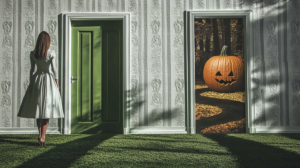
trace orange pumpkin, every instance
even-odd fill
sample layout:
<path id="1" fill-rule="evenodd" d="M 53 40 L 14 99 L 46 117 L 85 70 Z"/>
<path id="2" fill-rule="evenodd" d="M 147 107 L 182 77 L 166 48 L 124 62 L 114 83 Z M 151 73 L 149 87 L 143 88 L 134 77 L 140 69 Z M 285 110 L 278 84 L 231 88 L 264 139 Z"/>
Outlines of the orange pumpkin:
<path id="1" fill-rule="evenodd" d="M 227 47 L 228 46 L 224 45 L 221 51 L 221 52 L 220 56 L 214 56 L 212 57 L 205 63 L 203 73 L 203 77 L 206 84 L 211 90 L 221 92 L 228 92 L 239 91 L 244 89 L 244 65 L 241 59 L 235 56 L 227 56 L 226 51 Z"/>

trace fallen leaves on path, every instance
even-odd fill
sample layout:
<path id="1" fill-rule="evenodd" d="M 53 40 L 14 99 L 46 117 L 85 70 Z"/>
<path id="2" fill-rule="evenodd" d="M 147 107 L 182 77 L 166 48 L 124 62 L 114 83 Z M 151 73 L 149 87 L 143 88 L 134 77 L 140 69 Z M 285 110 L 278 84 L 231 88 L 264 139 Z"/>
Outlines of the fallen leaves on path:
<path id="1" fill-rule="evenodd" d="M 222 111 L 222 109 L 216 106 L 207 105 L 203 104 L 200 104 L 196 103 L 195 111 L 196 113 L 196 120 L 199 120 L 201 118 L 209 117 L 217 115 L 221 113 Z"/>
<path id="2" fill-rule="evenodd" d="M 207 88 L 209 87 L 205 84 L 197 84 L 199 85 L 195 85 L 195 89 Z"/>
<path id="3" fill-rule="evenodd" d="M 245 122 L 245 118 L 243 119 L 226 123 L 212 126 L 206 128 L 200 131 L 202 133 L 244 133 L 246 132 L 245 127 L 246 123 Z"/>
<path id="4" fill-rule="evenodd" d="M 245 102 L 245 92 L 241 92 L 225 93 L 221 93 L 213 91 L 208 91 L 203 93 L 202 93 L 199 95 L 206 97 L 221 99 L 232 100 L 241 102 Z"/>
<path id="5" fill-rule="evenodd" d="M 202 133 L 244 133 L 246 132 L 245 127 L 246 123 L 245 122 L 245 118 L 240 120 L 228 122 L 223 124 L 216 125 L 208 127 L 200 131 Z M 219 99 L 223 99 L 237 101 L 245 103 L 245 92 L 244 92 L 222 93 L 213 91 L 208 91 L 200 94 L 201 96 Z M 196 102 L 195 110 L 196 114 L 196 120 L 198 120 L 202 118 L 214 116 L 220 114 L 222 111 L 222 109 L 216 106 L 213 106 L 204 104 L 200 104 Z M 204 83 L 199 82 L 195 84 L 195 89 L 197 89 L 208 88 L 206 84 Z"/>

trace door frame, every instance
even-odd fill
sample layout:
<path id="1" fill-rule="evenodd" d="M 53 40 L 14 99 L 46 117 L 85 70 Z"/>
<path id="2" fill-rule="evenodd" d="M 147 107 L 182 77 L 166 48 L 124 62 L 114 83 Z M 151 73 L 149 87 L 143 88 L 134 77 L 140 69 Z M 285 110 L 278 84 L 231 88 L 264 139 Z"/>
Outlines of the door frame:
<path id="1" fill-rule="evenodd" d="M 245 18 L 244 37 L 244 55 L 246 56 L 245 71 L 245 90 L 246 98 L 245 103 L 246 133 L 255 133 L 254 123 L 254 104 L 250 101 L 255 99 L 253 99 L 253 87 L 254 87 L 252 82 L 254 77 L 252 73 L 254 68 L 253 65 L 254 56 L 253 53 L 253 23 L 254 23 L 252 10 L 208 10 L 202 11 L 190 10 L 185 12 L 185 80 L 186 102 L 186 108 L 185 106 L 186 114 L 187 132 L 190 134 L 196 134 L 195 104 L 195 57 L 194 22 L 195 18 L 234 18 L 241 17 Z"/>
<path id="2" fill-rule="evenodd" d="M 130 32 L 130 23 L 131 25 L 130 17 L 130 13 L 125 12 L 105 13 L 71 13 L 62 13 L 59 17 L 59 22 L 60 28 L 59 37 L 61 37 L 59 41 L 60 45 L 59 51 L 60 55 L 59 61 L 60 75 L 59 73 L 60 78 L 59 82 L 61 87 L 60 90 L 62 96 L 63 109 L 65 116 L 61 125 L 61 132 L 64 134 L 71 134 L 71 54 L 71 25 L 71 21 L 75 21 L 81 20 L 88 21 L 95 20 L 99 21 L 104 20 L 123 20 L 123 54 L 122 52 L 123 60 L 123 108 L 122 112 L 123 118 L 123 134 L 129 134 L 129 120 L 130 108 L 128 107 L 126 102 L 128 102 L 130 97 L 129 93 L 130 81 Z"/>

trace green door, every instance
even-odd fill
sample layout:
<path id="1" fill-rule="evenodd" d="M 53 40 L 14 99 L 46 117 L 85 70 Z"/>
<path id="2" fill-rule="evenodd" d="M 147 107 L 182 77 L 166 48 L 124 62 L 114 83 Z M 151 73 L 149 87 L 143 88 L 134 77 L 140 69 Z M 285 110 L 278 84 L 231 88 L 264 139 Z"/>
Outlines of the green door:
<path id="1" fill-rule="evenodd" d="M 95 133 L 123 133 L 123 103 L 122 99 L 123 95 L 122 84 L 122 23 L 119 21 L 98 21 L 92 22 L 88 21 L 80 22 L 72 22 L 71 57 L 72 62 L 71 65 L 71 131 L 72 134 L 84 133 L 88 134 Z"/>

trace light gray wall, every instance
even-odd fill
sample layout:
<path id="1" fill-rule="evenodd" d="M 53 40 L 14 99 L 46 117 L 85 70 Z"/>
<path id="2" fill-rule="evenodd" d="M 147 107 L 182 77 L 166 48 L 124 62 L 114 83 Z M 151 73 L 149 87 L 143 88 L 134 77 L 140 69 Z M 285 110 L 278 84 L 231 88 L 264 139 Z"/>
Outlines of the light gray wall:
<path id="1" fill-rule="evenodd" d="M 255 125 L 260 126 L 300 126 L 300 114 L 299 110 L 300 98 L 300 73 L 300 46 L 299 27 L 300 21 L 299 17 L 300 1 L 295 0 L 159 0 L 0 0 L 0 82 L 1 86 L 0 95 L 0 127 L 34 127 L 37 123 L 32 119 L 21 119 L 17 117 L 17 112 L 29 81 L 29 52 L 33 50 L 38 34 L 44 30 L 50 33 L 52 41 L 50 46 L 58 52 L 58 14 L 65 12 L 132 12 L 131 33 L 132 40 L 131 71 L 131 81 L 133 106 L 130 123 L 131 127 L 140 126 L 185 126 L 185 118 L 184 105 L 185 101 L 184 78 L 184 48 L 183 11 L 188 10 L 233 9 L 252 9 L 254 13 L 254 72 L 253 83 L 255 87 L 253 91 L 255 106 Z M 58 119 L 50 119 L 50 127 L 58 127 Z"/>

